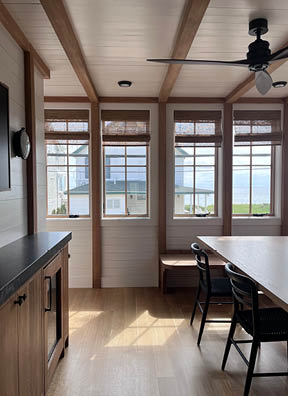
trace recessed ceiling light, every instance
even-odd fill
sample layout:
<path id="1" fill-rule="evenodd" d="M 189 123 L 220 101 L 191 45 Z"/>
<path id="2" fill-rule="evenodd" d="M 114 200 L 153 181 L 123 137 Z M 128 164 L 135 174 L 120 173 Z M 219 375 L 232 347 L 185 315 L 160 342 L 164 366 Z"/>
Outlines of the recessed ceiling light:
<path id="1" fill-rule="evenodd" d="M 120 80 L 122 81 L 118 81 L 118 85 L 121 87 L 126 87 L 126 88 L 131 86 L 132 84 L 132 82 L 127 80 Z"/>
<path id="2" fill-rule="evenodd" d="M 273 84 L 272 84 L 274 88 L 282 88 L 286 86 L 287 85 L 287 81 L 275 81 L 277 82 L 273 82 Z"/>

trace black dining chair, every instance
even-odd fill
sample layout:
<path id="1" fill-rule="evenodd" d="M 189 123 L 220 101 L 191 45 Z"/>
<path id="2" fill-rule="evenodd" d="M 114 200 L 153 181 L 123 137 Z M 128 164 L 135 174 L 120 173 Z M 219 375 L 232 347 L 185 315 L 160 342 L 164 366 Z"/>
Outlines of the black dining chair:
<path id="1" fill-rule="evenodd" d="M 234 269 L 232 263 L 226 263 L 225 268 L 231 283 L 234 305 L 234 312 L 227 341 L 222 364 L 222 370 L 224 370 L 232 343 L 248 367 L 246 381 L 244 391 L 244 396 L 248 396 L 253 377 L 274 376 L 287 376 L 288 372 L 254 373 L 254 369 L 258 348 L 262 342 L 288 341 L 288 313 L 281 308 L 259 308 L 258 301 L 258 291 L 255 283 L 248 277 L 238 273 Z M 252 340 L 235 340 L 233 337 L 238 322 L 246 332 L 252 336 Z M 252 343 L 249 361 L 246 358 L 238 345 L 241 343 Z"/>
<path id="2" fill-rule="evenodd" d="M 232 291 L 230 282 L 228 278 L 211 278 L 210 274 L 209 259 L 207 254 L 204 250 L 199 247 L 197 243 L 191 243 L 191 249 L 195 256 L 199 273 L 199 282 L 193 309 L 190 324 L 192 326 L 194 318 L 197 306 L 198 306 L 202 314 L 201 322 L 197 343 L 198 347 L 200 344 L 205 325 L 205 323 L 231 323 L 231 320 L 219 320 L 215 319 L 211 320 L 206 320 L 207 316 L 208 310 L 210 304 L 232 304 L 232 301 L 211 301 L 211 297 L 224 297 L 232 297 Z M 201 291 L 205 296 L 205 302 L 200 301 L 200 297 Z M 202 309 L 202 304 L 204 306 Z"/>

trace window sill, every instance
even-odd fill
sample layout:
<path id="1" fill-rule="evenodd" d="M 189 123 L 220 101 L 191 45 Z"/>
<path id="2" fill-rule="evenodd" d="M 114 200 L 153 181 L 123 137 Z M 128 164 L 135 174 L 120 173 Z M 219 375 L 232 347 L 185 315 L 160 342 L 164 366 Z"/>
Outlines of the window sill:
<path id="1" fill-rule="evenodd" d="M 235 225 L 249 225 L 253 224 L 262 225 L 268 225 L 266 224 L 280 226 L 281 224 L 281 218 L 273 216 L 256 217 L 252 216 L 241 216 L 237 217 L 233 217 L 232 220 L 232 224 Z"/>
<path id="2" fill-rule="evenodd" d="M 215 216 L 209 216 L 207 217 L 174 217 L 168 221 L 169 224 L 174 225 L 183 225 L 185 226 L 193 224 L 194 225 L 217 225 L 222 226 L 223 224 L 223 220 L 221 217 Z"/>
<path id="3" fill-rule="evenodd" d="M 101 220 L 101 224 L 103 227 L 128 226 L 133 225 L 138 226 L 157 226 L 157 224 L 153 224 L 156 222 L 150 217 L 141 217 L 143 218 L 135 217 L 107 217 L 103 217 Z"/>
<path id="4" fill-rule="evenodd" d="M 91 221 L 91 217 L 89 216 L 90 217 L 86 216 L 88 217 L 79 217 L 75 218 L 65 217 L 58 217 L 60 218 L 54 217 L 46 217 L 46 221 L 77 221 Z"/>

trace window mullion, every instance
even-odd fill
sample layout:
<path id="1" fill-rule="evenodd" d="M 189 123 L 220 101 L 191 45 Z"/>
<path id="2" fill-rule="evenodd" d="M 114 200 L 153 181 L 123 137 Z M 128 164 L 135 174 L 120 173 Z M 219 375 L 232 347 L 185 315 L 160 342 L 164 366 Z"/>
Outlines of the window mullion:
<path id="1" fill-rule="evenodd" d="M 252 148 L 252 141 L 250 144 L 250 166 L 249 185 L 250 189 L 249 194 L 249 214 L 252 215 L 252 157 L 253 153 Z M 252 121 L 250 121 L 250 132 L 252 135 Z"/>
<path id="2" fill-rule="evenodd" d="M 128 208 L 127 191 L 127 146 L 125 146 L 125 168 L 124 166 L 125 172 L 125 184 L 124 182 L 125 186 L 125 215 L 127 216 L 129 215 Z"/>
<path id="3" fill-rule="evenodd" d="M 69 147 L 68 140 L 66 145 L 67 155 L 67 209 L 68 213 L 67 214 L 69 218 L 70 212 L 70 191 L 69 184 L 70 186 L 69 179 Z"/>

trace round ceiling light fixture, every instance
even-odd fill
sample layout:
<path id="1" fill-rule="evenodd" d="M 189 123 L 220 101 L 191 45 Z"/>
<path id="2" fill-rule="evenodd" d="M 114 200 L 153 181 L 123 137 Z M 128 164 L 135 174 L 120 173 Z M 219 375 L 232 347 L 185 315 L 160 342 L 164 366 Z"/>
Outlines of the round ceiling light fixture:
<path id="1" fill-rule="evenodd" d="M 274 88 L 282 88 L 286 86 L 287 85 L 287 81 L 275 81 L 277 82 L 273 82 L 273 84 L 272 84 Z"/>
<path id="2" fill-rule="evenodd" d="M 118 85 L 121 87 L 126 88 L 131 87 L 132 83 L 131 81 L 127 80 L 120 80 L 122 81 L 118 81 Z"/>

